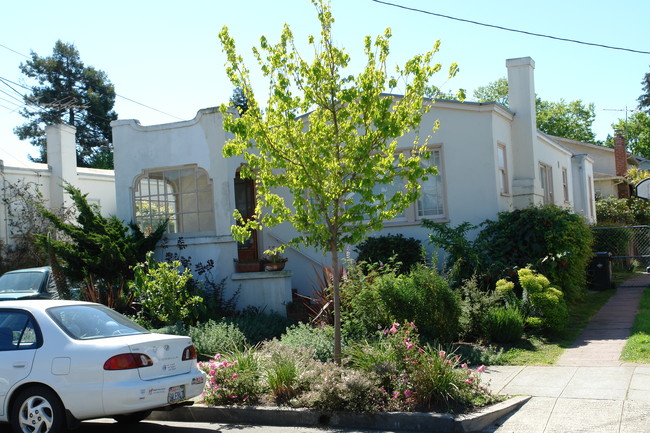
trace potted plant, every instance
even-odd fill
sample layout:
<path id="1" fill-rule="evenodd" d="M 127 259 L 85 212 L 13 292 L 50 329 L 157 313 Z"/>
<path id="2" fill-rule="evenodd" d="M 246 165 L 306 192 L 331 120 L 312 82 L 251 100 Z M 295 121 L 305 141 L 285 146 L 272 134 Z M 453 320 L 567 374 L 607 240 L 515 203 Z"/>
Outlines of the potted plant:
<path id="1" fill-rule="evenodd" d="M 263 257 L 264 267 L 265 271 L 278 271 L 284 269 L 286 261 L 289 260 L 285 257 L 283 257 L 280 251 L 276 249 L 268 250 Z"/>

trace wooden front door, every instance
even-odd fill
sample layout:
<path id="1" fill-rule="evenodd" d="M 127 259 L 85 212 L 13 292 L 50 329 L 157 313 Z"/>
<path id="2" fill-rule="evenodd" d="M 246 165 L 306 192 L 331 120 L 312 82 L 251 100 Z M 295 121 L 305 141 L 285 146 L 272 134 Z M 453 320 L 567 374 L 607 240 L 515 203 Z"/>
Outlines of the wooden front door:
<path id="1" fill-rule="evenodd" d="M 245 220 L 249 220 L 253 217 L 255 208 L 255 182 L 251 179 L 241 179 L 238 171 L 234 180 L 236 208 Z M 238 243 L 238 260 L 241 262 L 249 262 L 259 260 L 257 240 L 257 231 L 253 231 L 250 238 L 243 243 Z"/>

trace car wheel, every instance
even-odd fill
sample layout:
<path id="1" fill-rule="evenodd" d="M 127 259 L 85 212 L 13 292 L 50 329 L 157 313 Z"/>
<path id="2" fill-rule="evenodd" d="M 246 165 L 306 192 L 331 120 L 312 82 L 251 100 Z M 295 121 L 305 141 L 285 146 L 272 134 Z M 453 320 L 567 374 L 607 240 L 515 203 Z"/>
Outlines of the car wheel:
<path id="1" fill-rule="evenodd" d="M 57 395 L 51 390 L 47 388 L 39 386 L 34 386 L 25 389 L 20 392 L 15 399 L 11 408 L 11 417 L 10 422 L 12 429 L 15 433 L 57 433 L 64 430 L 66 422 L 64 409 L 63 405 Z"/>
<path id="2" fill-rule="evenodd" d="M 143 420 L 152 413 L 151 409 L 143 411 L 127 414 L 117 415 L 112 418 L 119 423 L 126 424 L 134 424 L 139 422 Z"/>

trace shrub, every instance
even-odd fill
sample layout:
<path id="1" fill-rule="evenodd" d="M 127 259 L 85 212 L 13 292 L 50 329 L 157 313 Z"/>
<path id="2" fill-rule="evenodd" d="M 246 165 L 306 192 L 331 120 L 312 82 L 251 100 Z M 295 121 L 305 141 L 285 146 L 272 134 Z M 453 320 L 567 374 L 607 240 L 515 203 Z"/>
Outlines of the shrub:
<path id="1" fill-rule="evenodd" d="M 246 350 L 227 355 L 216 354 L 210 361 L 200 363 L 198 367 L 207 374 L 207 382 L 203 396 L 205 403 L 215 405 L 235 404 L 240 405 L 249 405 L 257 403 L 264 390 L 260 381 L 260 366 L 253 350 Z"/>
<path id="2" fill-rule="evenodd" d="M 246 345 L 246 336 L 235 326 L 230 323 L 210 321 L 189 328 L 188 333 L 192 340 L 199 354 L 209 357 L 216 353 L 224 353 L 242 350 Z"/>
<path id="3" fill-rule="evenodd" d="M 374 335 L 379 324 L 391 322 L 392 318 L 389 310 L 380 294 L 378 287 L 384 277 L 389 278 L 396 276 L 393 269 L 390 265 L 371 265 L 361 262 L 349 262 L 341 286 L 341 310 L 343 333 L 351 339 L 355 340 L 369 338 Z"/>
<path id="4" fill-rule="evenodd" d="M 522 269 L 518 271 L 519 281 L 524 291 L 524 306 L 528 309 L 527 314 L 532 317 L 539 317 L 539 321 L 526 321 L 531 325 L 540 327 L 546 332 L 550 334 L 557 334 L 563 331 L 568 321 L 568 310 L 562 292 L 558 288 L 551 286 L 550 282 L 545 276 L 538 274 L 529 269 Z"/>
<path id="5" fill-rule="evenodd" d="M 484 370 L 483 365 L 476 370 L 469 369 L 465 363 L 461 363 L 460 357 L 453 354 L 448 354 L 443 350 L 420 346 L 418 331 L 414 324 L 406 322 L 402 324 L 396 322 L 385 330 L 380 340 L 373 343 L 363 342 L 348 352 L 349 356 L 347 360 L 350 366 L 361 369 L 371 374 L 378 376 L 383 388 L 390 398 L 387 404 L 389 409 L 402 410 L 419 410 L 440 409 L 445 410 L 485 403 L 493 399 L 488 390 L 480 384 L 479 373 Z"/>
<path id="6" fill-rule="evenodd" d="M 555 284 L 562 288 L 567 301 L 574 302 L 580 299 L 586 292 L 586 270 L 592 255 L 591 247 L 593 240 L 591 230 L 583 218 L 567 209 L 552 205 L 531 207 L 499 213 L 495 221 L 487 220 L 480 225 L 481 230 L 474 241 L 469 241 L 461 235 L 466 235 L 471 227 L 466 223 L 459 226 L 457 234 L 444 243 L 440 243 L 443 234 L 452 230 L 442 225 L 430 222 L 424 224 L 434 231 L 430 236 L 431 241 L 446 250 L 452 263 L 459 261 L 466 264 L 456 276 L 456 283 L 475 274 L 479 276 L 479 282 L 486 287 L 492 287 L 496 280 L 513 275 L 513 271 L 530 265 L 535 269 L 545 275 Z"/>
<path id="7" fill-rule="evenodd" d="M 500 343 L 513 343 L 520 339 L 524 330 L 524 320 L 521 314 L 517 308 L 507 307 L 497 307 L 490 310 L 487 316 L 487 333 L 491 340 Z"/>
<path id="8" fill-rule="evenodd" d="M 398 276 L 387 274 L 377 279 L 376 286 L 384 305 L 392 319 L 398 321 L 412 321 L 418 324 L 421 335 L 428 340 L 451 341 L 457 337 L 461 312 L 460 301 L 458 294 L 451 290 L 447 280 L 438 274 L 434 268 L 418 265 L 407 275 Z"/>
<path id="9" fill-rule="evenodd" d="M 332 326 L 314 327 L 308 324 L 303 323 L 299 323 L 287 329 L 285 334 L 282 335 L 280 341 L 289 346 L 299 348 L 305 348 L 311 350 L 314 358 L 324 362 L 333 361 L 334 357 L 333 352 L 334 330 Z"/>
<path id="10" fill-rule="evenodd" d="M 379 386 L 378 379 L 375 375 L 339 366 L 333 363 L 319 364 L 312 370 L 306 373 L 306 380 L 311 384 L 310 389 L 298 399 L 300 405 L 327 412 L 336 411 L 367 412 L 375 412 L 386 408 L 387 395 Z"/>
<path id="11" fill-rule="evenodd" d="M 176 261 L 172 263 L 158 262 L 153 258 L 153 252 L 148 252 L 146 258 L 146 262 L 137 264 L 134 268 L 134 281 L 129 283 L 129 287 L 134 293 L 142 308 L 138 314 L 153 326 L 158 327 L 183 322 L 194 324 L 199 317 L 203 301 L 201 297 L 191 294 L 187 286 L 188 281 L 193 277 L 186 267 L 181 274 L 178 270 L 181 266 L 180 262 Z"/>
<path id="12" fill-rule="evenodd" d="M 646 200 L 635 197 L 624 199 L 611 198 L 611 197 L 595 201 L 598 226 L 642 225 L 646 225 L 650 224 L 650 214 L 648 211 L 650 208 Z"/>
<path id="13" fill-rule="evenodd" d="M 477 283 L 476 278 L 465 281 L 459 289 L 461 301 L 461 305 L 460 328 L 463 341 L 469 341 L 485 337 L 487 334 L 486 326 L 488 313 L 501 298 L 499 294 L 495 292 L 481 289 Z"/>
<path id="14" fill-rule="evenodd" d="M 255 345 L 263 341 L 278 338 L 286 331 L 288 327 L 295 323 L 294 321 L 276 313 L 267 314 L 252 310 L 247 310 L 241 316 L 235 317 L 230 317 L 223 320 L 233 325 L 239 329 L 245 336 L 249 345 Z"/>
<path id="15" fill-rule="evenodd" d="M 370 237 L 355 247 L 355 252 L 358 252 L 357 262 L 365 262 L 369 264 L 385 264 L 392 263 L 397 274 L 402 274 L 409 273 L 413 266 L 419 263 L 425 263 L 425 258 L 422 245 L 420 241 L 412 237 L 406 238 L 401 234 L 390 234 L 376 237 Z"/>

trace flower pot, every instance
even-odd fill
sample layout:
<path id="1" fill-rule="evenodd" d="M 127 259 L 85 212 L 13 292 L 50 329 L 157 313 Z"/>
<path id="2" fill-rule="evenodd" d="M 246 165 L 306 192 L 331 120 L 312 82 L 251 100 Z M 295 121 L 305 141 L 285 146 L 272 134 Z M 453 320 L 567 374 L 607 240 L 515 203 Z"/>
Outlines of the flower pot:
<path id="1" fill-rule="evenodd" d="M 285 262 L 273 262 L 269 263 L 266 263 L 264 267 L 266 271 L 278 271 L 283 270 L 285 266 Z"/>

